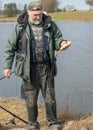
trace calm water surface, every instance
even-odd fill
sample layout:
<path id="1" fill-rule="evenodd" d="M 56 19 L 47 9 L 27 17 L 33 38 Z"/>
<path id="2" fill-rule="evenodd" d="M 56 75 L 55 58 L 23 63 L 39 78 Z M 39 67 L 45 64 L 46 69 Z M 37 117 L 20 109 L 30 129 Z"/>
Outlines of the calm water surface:
<path id="1" fill-rule="evenodd" d="M 57 102 L 58 106 L 62 107 L 63 109 L 69 106 L 69 109 L 81 112 L 93 112 L 93 64 L 93 22 L 57 22 L 57 24 L 61 30 L 63 34 L 64 39 L 71 40 L 73 43 L 73 45 L 67 50 L 61 53 L 57 56 L 57 60 L 58 74 L 55 79 L 55 85 Z M 7 97 L 16 97 L 14 96 L 20 97 L 20 87 L 21 83 L 20 78 L 17 77 L 13 74 L 10 79 L 8 79 L 0 80 L 0 96 Z M 3 52 L 5 47 L 7 43 L 7 40 L 15 25 L 15 23 L 0 23 L 0 74 L 2 77 L 3 71 L 3 64 L 2 66 L 3 60 Z M 40 95 L 40 99 L 42 102 L 42 99 Z"/>

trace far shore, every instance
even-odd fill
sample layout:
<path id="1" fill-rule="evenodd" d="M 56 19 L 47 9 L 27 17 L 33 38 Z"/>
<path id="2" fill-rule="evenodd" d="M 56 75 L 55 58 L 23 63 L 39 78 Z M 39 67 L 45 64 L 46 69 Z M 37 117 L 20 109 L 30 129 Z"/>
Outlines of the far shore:
<path id="1" fill-rule="evenodd" d="M 93 22 L 93 11 L 64 11 L 66 12 L 61 11 L 59 12 L 48 13 L 47 15 L 50 15 L 54 21 L 61 21 L 59 22 L 64 21 L 72 21 L 70 22 L 76 21 L 80 21 Z M 4 18 L 0 18 L 0 22 L 16 22 L 17 21 L 17 17 L 7 17 L 9 18 L 6 17 Z"/>

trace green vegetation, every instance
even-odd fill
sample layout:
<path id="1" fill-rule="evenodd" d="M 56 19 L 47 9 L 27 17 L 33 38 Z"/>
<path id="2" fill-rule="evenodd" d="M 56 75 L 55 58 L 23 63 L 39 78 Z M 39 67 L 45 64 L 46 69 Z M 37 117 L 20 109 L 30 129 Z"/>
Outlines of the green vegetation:
<path id="1" fill-rule="evenodd" d="M 93 11 L 67 11 L 63 12 L 65 11 L 61 11 L 59 12 L 49 13 L 47 14 L 51 16 L 53 20 L 58 21 L 93 21 Z M 7 22 L 8 21 L 9 22 L 13 21 L 11 22 L 16 21 L 17 17 L 13 17 L 5 18 L 7 17 L 3 18 L 0 18 L 0 22 L 4 22 L 2 21 Z"/>
<path id="2" fill-rule="evenodd" d="M 8 3 L 10 4 L 5 4 L 4 7 L 4 13 L 7 17 L 11 17 L 16 16 L 17 12 L 18 12 L 17 7 L 15 3 Z"/>

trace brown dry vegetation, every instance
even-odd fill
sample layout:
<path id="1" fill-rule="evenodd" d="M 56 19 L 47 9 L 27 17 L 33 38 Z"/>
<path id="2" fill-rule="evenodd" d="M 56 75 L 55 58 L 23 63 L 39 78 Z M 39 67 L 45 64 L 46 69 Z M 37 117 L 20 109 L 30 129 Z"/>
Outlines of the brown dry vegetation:
<path id="1" fill-rule="evenodd" d="M 8 99 L 0 98 L 0 105 L 13 113 L 26 121 L 27 121 L 27 112 L 25 107 L 25 103 L 24 100 L 20 100 L 15 98 L 10 99 L 10 98 Z M 8 124 L 6 123 L 10 122 L 8 121 L 14 117 L 12 116 L 5 111 L 1 109 L 0 110 L 0 130 L 28 130 L 27 124 L 24 123 L 16 118 L 15 119 L 16 125 L 10 124 L 12 123 Z M 41 130 L 46 130 L 48 129 L 46 124 L 47 124 L 45 117 L 44 109 L 42 105 L 40 104 L 38 104 L 39 112 L 39 117 L 38 119 L 41 125 Z"/>
<path id="2" fill-rule="evenodd" d="M 73 118 L 74 117 L 68 114 L 70 113 L 64 112 L 67 114 L 61 113 L 61 111 L 57 114 L 60 116 L 58 116 L 61 122 L 65 121 L 63 126 L 63 130 L 93 130 L 93 117 L 92 115 L 87 117 L 88 118 L 81 118 L 77 119 Z M 25 106 L 24 100 L 20 100 L 15 98 L 10 99 L 0 98 L 0 105 L 2 106 L 13 113 L 17 115 L 23 119 L 27 121 L 27 114 Z M 5 110 L 0 109 L 0 130 L 28 130 L 28 129 L 27 125 L 22 122 L 16 118 L 15 119 L 16 125 L 12 124 L 11 123 L 7 124 L 9 120 L 13 118 L 11 115 L 4 111 Z M 45 115 L 44 106 L 42 104 L 38 103 L 39 111 L 39 116 L 38 120 L 41 126 L 41 130 L 49 130 L 47 126 L 46 116 Z"/>
<path id="3" fill-rule="evenodd" d="M 85 10 L 87 11 L 64 11 L 66 12 L 63 11 L 50 13 L 47 15 L 50 15 L 51 16 L 53 20 L 58 21 L 93 21 L 93 11 L 89 11 Z M 0 22 L 15 22 L 16 21 L 18 16 L 16 17 L 12 17 L 8 18 L 4 17 L 6 18 L 0 18 Z"/>
<path id="4" fill-rule="evenodd" d="M 63 11 L 59 12 L 56 12 L 48 14 L 52 17 L 53 20 L 58 21 L 93 21 L 93 16 L 92 18 L 93 14 L 93 11 L 68 11 L 64 12 Z"/>

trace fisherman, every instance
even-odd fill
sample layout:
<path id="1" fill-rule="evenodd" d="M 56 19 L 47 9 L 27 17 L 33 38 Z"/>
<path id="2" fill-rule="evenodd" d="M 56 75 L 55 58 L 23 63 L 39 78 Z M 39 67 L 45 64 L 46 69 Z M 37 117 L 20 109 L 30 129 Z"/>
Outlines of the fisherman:
<path id="1" fill-rule="evenodd" d="M 23 83 L 22 87 L 24 91 L 28 115 L 29 129 L 30 130 L 40 130 L 40 126 L 37 117 L 38 119 L 38 107 L 37 102 L 40 89 L 41 90 L 45 105 L 47 119 L 49 128 L 53 130 L 61 130 L 61 126 L 57 118 L 57 113 L 56 104 L 55 93 L 54 78 L 56 74 L 56 66 L 55 49 L 57 52 L 60 48 L 61 46 L 62 50 L 64 50 L 68 48 L 71 44 L 71 42 L 69 43 L 65 40 L 63 39 L 62 34 L 58 27 L 57 26 L 54 21 L 52 21 L 51 17 L 44 14 L 43 12 L 42 5 L 38 2 L 32 2 L 28 4 L 27 11 L 18 17 L 17 22 L 13 32 L 8 40 L 8 43 L 6 48 L 4 52 L 4 74 L 6 77 L 10 77 L 12 66 L 14 60 L 14 56 L 16 58 L 15 63 L 15 73 L 23 79 Z"/>

